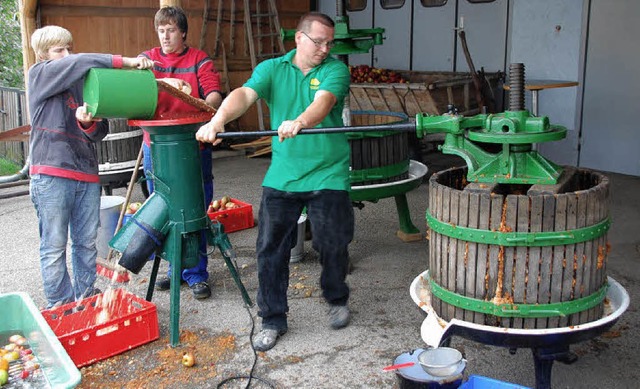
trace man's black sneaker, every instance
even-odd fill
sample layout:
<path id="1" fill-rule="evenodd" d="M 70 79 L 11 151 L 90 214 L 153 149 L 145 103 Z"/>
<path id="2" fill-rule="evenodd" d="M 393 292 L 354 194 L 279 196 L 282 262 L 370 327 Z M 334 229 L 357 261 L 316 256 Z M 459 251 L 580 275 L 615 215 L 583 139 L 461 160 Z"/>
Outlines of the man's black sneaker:
<path id="1" fill-rule="evenodd" d="M 192 285 L 190 285 L 190 289 L 192 290 L 193 294 L 196 299 L 205 299 L 211 296 L 211 290 L 209 286 L 206 282 L 199 282 Z"/>

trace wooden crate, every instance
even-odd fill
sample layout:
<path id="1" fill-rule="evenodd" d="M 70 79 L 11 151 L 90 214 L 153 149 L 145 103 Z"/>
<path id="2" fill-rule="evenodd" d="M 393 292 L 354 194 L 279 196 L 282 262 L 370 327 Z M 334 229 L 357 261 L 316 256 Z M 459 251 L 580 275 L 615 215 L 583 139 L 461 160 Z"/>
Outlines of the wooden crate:
<path id="1" fill-rule="evenodd" d="M 402 112 L 412 117 L 419 113 L 426 113 L 434 115 L 440 115 L 447 112 L 447 104 L 454 104 L 460 113 L 466 115 L 472 115 L 480 112 L 475 96 L 475 88 L 470 73 L 452 72 L 427 72 L 405 71 L 395 70 L 409 83 L 376 84 L 372 83 L 352 83 L 350 87 L 350 106 L 352 110 L 373 111 Z M 501 90 L 503 78 L 503 73 L 487 73 L 483 75 L 491 87 L 489 92 L 494 95 L 494 99 L 501 101 Z"/>

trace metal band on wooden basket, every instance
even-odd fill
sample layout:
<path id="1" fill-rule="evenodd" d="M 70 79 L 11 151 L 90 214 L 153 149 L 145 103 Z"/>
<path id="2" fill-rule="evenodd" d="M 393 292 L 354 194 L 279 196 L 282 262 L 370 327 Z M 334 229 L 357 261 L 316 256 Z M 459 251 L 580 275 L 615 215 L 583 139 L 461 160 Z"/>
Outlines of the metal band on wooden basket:
<path id="1" fill-rule="evenodd" d="M 461 295 L 446 289 L 439 285 L 429 277 L 429 281 L 431 288 L 431 294 L 444 302 L 457 307 L 481 313 L 502 317 L 534 318 L 551 317 L 559 316 L 562 317 L 581 312 L 594 307 L 601 303 L 605 297 L 609 286 L 606 282 L 601 288 L 591 295 L 569 301 L 543 304 L 539 303 L 531 304 L 509 303 L 497 304 L 491 301 L 482 300 Z"/>
<path id="2" fill-rule="evenodd" d="M 449 237 L 477 243 L 504 246 L 530 246 L 537 247 L 566 245 L 579 243 L 595 239 L 606 234 L 611 224 L 609 216 L 601 221 L 590 226 L 564 231 L 534 232 L 506 232 L 458 226 L 453 224 L 441 221 L 433 217 L 428 209 L 426 213 L 426 218 L 429 228 L 438 233 Z"/>
<path id="3" fill-rule="evenodd" d="M 408 159 L 395 164 L 371 168 L 355 170 L 350 171 L 350 182 L 356 185 L 361 182 L 398 176 L 408 172 L 410 163 Z"/>

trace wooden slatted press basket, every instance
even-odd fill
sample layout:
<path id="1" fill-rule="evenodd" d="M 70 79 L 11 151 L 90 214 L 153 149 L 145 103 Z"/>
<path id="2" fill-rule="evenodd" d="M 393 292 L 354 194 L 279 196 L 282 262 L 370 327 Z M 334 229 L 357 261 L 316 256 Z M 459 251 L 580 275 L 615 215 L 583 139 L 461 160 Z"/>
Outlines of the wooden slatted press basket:
<path id="1" fill-rule="evenodd" d="M 351 122 L 352 126 L 375 125 L 380 125 L 380 131 L 354 132 L 348 132 L 347 135 L 351 149 L 350 164 L 350 181 L 352 186 L 366 185 L 399 181 L 409 177 L 409 140 L 407 132 L 403 132 L 384 130 L 384 126 L 388 124 L 407 122 L 408 118 L 405 114 L 390 112 L 368 111 L 353 111 L 351 115 Z"/>
<path id="2" fill-rule="evenodd" d="M 437 172 L 430 179 L 428 221 L 429 227 L 429 268 L 433 308 L 445 320 L 458 319 L 479 324 L 515 328 L 555 328 L 587 323 L 602 317 L 607 284 L 606 264 L 609 248 L 607 237 L 609 225 L 609 179 L 601 174 L 587 169 L 565 168 L 557 186 L 470 184 L 466 182 L 466 166 Z"/>

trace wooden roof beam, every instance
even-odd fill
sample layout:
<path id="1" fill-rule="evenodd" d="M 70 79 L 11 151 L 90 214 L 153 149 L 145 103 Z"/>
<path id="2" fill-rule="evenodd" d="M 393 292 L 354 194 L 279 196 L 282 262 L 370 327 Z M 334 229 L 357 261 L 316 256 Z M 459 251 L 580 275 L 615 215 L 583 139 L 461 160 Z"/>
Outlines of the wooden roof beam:
<path id="1" fill-rule="evenodd" d="M 26 87 L 28 69 L 35 63 L 35 55 L 30 46 L 31 35 L 37 28 L 36 17 L 38 4 L 38 0 L 20 0 L 19 5 L 21 29 L 23 60 L 23 70 L 25 77 L 25 85 Z"/>

